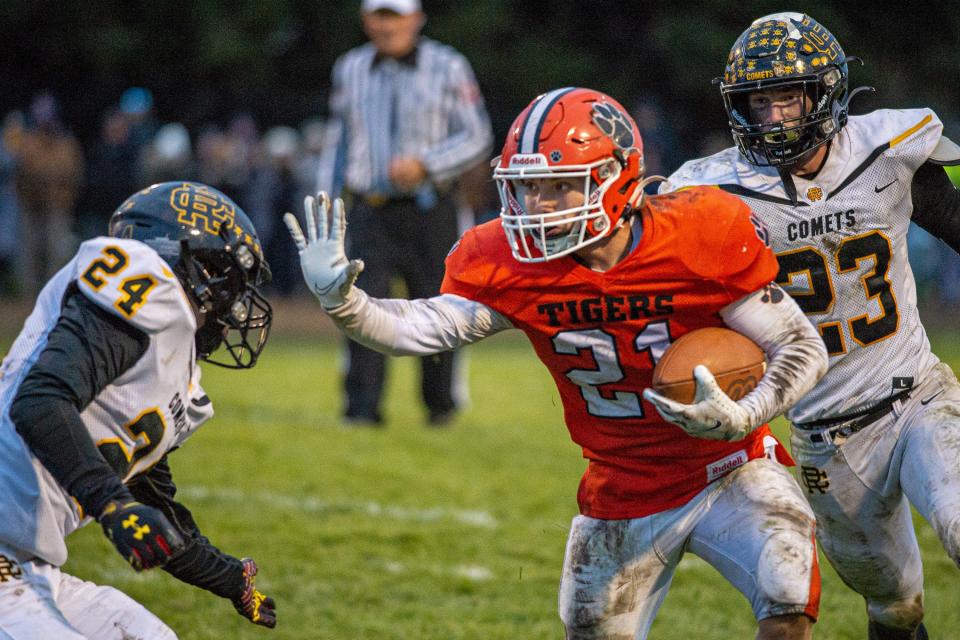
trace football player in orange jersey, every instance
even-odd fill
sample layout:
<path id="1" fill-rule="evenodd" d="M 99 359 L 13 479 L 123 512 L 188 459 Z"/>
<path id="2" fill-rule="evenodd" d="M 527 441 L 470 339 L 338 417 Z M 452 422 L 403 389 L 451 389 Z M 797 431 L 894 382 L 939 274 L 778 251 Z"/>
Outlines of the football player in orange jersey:
<path id="1" fill-rule="evenodd" d="M 424 355 L 460 347 L 509 328 L 522 329 L 554 378 L 563 402 L 567 428 L 589 462 L 578 491 L 579 515 L 572 519 L 558 603 L 568 638 L 645 638 L 683 554 L 688 550 L 711 564 L 747 598 L 759 623 L 758 638 L 810 638 L 820 591 L 812 512 L 783 463 L 793 463 L 765 425 L 815 384 L 826 368 L 826 353 L 820 338 L 794 302 L 773 283 L 778 266 L 743 201 L 715 189 L 704 188 L 646 198 L 642 146 L 637 126 L 617 101 L 594 90 L 563 87 L 538 97 L 515 119 L 494 173 L 503 204 L 500 218 L 468 231 L 449 253 L 441 295 L 425 300 L 375 299 L 353 285 L 364 265 L 344 255 L 344 204 L 321 195 L 306 198 L 306 238 L 293 214 L 284 216 L 299 249 L 305 279 L 333 320 L 350 338 L 390 355 Z M 724 395 L 705 366 L 696 368 L 697 402 L 678 405 L 648 389 L 654 365 L 671 341 L 694 329 L 725 324 L 755 340 L 767 352 L 768 371 L 755 390 L 737 402 Z"/>

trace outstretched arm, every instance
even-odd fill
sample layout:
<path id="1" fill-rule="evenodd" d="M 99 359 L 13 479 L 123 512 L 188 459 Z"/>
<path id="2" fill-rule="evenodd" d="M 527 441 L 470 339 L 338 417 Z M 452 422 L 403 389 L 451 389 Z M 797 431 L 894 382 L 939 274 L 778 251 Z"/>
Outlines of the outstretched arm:
<path id="1" fill-rule="evenodd" d="M 644 390 L 644 397 L 655 405 L 663 417 L 696 437 L 725 440 L 741 440 L 756 428 L 784 412 L 815 386 L 816 382 L 826 373 L 828 365 L 827 353 L 820 336 L 793 299 L 772 282 L 762 289 L 732 303 L 719 312 L 727 325 L 757 343 L 767 353 L 767 370 L 754 390 L 738 401 L 734 401 L 721 390 L 709 370 L 701 365 L 694 370 L 697 387 L 695 403 L 686 405 L 670 400 L 650 389 Z"/>
<path id="2" fill-rule="evenodd" d="M 335 322 L 348 337 L 372 349 L 391 355 L 428 355 L 470 344 L 513 326 L 505 317 L 484 304 L 455 295 L 445 294 L 426 299 L 412 300 L 372 298 L 353 284 L 363 269 L 363 261 L 347 259 L 344 248 L 346 221 L 342 199 L 336 199 L 332 204 L 324 192 L 315 197 L 309 196 L 305 199 L 306 237 L 293 213 L 283 216 L 298 249 L 305 281 Z"/>

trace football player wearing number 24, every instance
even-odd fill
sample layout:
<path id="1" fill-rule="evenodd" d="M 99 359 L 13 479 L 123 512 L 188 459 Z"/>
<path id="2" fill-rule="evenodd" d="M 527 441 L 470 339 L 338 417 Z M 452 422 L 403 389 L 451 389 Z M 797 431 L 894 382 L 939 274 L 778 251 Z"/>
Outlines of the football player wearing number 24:
<path id="1" fill-rule="evenodd" d="M 870 640 L 923 640 L 923 579 L 920 554 L 911 518 L 911 503 L 931 525 L 953 561 L 960 565 L 960 389 L 953 372 L 932 353 L 916 307 L 916 289 L 907 254 L 907 234 L 911 220 L 960 251 L 960 192 L 952 186 L 942 166 L 960 164 L 960 148 L 943 134 L 943 125 L 931 109 L 881 109 L 865 115 L 848 116 L 848 101 L 865 87 L 848 92 L 848 61 L 836 38 L 819 23 L 803 13 L 779 13 L 759 18 L 734 42 L 720 87 L 736 146 L 684 165 L 661 187 L 660 192 L 712 184 L 747 201 L 764 226 L 781 265 L 776 281 L 795 298 L 823 337 L 831 360 L 828 374 L 786 414 L 792 423 L 792 450 L 799 460 L 808 498 L 818 518 L 818 538 L 825 554 L 846 583 L 866 599 Z"/>
<path id="2" fill-rule="evenodd" d="M 713 565 L 747 598 L 759 623 L 759 638 L 809 638 L 817 614 L 819 587 L 812 512 L 783 462 L 792 462 L 765 425 L 813 386 L 827 365 L 821 340 L 795 303 L 771 283 L 778 270 L 774 256 L 761 240 L 743 202 L 716 189 L 696 189 L 674 195 L 645 197 L 644 186 L 659 177 L 643 178 L 643 144 L 636 125 L 619 103 L 599 91 L 562 87 L 537 97 L 514 121 L 494 172 L 503 204 L 500 218 L 468 231 L 449 252 L 441 295 L 422 300 L 374 299 L 352 284 L 364 266 L 344 254 L 345 217 L 342 202 L 322 195 L 306 198 L 306 236 L 292 213 L 284 216 L 299 251 L 305 280 L 332 319 L 350 338 L 387 354 L 421 356 L 461 347 L 510 328 L 522 329 L 556 382 L 570 435 L 590 461 L 577 493 L 580 512 L 572 521 L 562 573 L 558 610 L 569 639 L 608 637 L 645 638 L 683 554 L 689 550 Z M 736 403 L 723 393 L 707 369 L 698 367 L 699 402 L 680 405 L 649 390 L 654 366 L 671 341 L 694 329 L 727 324 L 766 349 L 769 369 L 755 390 Z"/>
<path id="3" fill-rule="evenodd" d="M 225 554 L 202 535 L 189 510 L 178 502 L 167 456 L 213 415 L 212 404 L 200 385 L 198 359 L 232 368 L 252 368 L 266 342 L 273 312 L 256 288 L 270 276 L 254 227 L 244 212 L 219 191 L 198 183 L 174 182 L 155 185 L 130 196 L 110 218 L 109 235 L 84 242 L 72 260 L 42 289 L 35 307 L 0 368 L 0 634 L 13 640 L 175 638 L 174 632 L 151 612 L 118 590 L 77 579 L 59 569 L 68 558 L 64 537 L 95 518 L 113 545 L 137 571 L 160 566 L 178 579 L 230 600 L 239 613 L 254 623 L 272 628 L 276 622 L 274 602 L 255 588 L 256 562 Z"/>

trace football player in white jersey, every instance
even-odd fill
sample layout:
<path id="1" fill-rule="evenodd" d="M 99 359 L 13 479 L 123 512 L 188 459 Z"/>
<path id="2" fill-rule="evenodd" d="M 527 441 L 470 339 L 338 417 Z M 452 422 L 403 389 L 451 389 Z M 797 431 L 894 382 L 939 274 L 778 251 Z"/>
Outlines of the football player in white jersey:
<path id="1" fill-rule="evenodd" d="M 960 194 L 950 183 L 942 165 L 960 164 L 960 148 L 943 135 L 941 120 L 929 109 L 883 110 L 848 118 L 849 99 L 864 88 L 848 91 L 848 59 L 832 34 L 807 15 L 780 12 L 757 19 L 733 44 L 720 87 L 736 147 L 684 164 L 660 191 L 711 184 L 745 199 L 763 226 L 781 267 L 776 281 L 795 298 L 821 334 L 830 356 L 830 371 L 787 415 L 793 424 L 792 441 L 809 499 L 818 517 L 818 535 L 822 548 L 844 581 L 866 599 L 870 639 L 924 638 L 922 568 L 910 511 L 911 503 L 933 527 L 951 558 L 960 564 L 960 390 L 954 373 L 932 353 L 917 311 L 915 283 L 907 256 L 907 231 L 912 220 L 956 249 L 960 248 Z"/>
<path id="2" fill-rule="evenodd" d="M 214 413 L 200 383 L 198 359 L 234 368 L 253 367 L 265 343 L 273 312 L 256 288 L 269 274 L 254 227 L 243 211 L 219 191 L 198 183 L 174 182 L 155 185 L 131 196 L 112 214 L 108 236 L 83 242 L 74 258 L 46 284 L 0 371 L 0 638 L 22 640 L 101 638 L 176 638 L 171 629 L 141 605 L 116 589 L 83 581 L 59 570 L 68 557 L 64 537 L 95 518 L 122 556 L 138 571 L 160 566 L 179 579 L 230 600 L 239 613 L 258 625 L 275 626 L 274 602 L 255 589 L 256 564 L 249 558 L 239 559 L 222 552 L 201 534 L 188 509 L 177 502 L 167 456 Z"/>

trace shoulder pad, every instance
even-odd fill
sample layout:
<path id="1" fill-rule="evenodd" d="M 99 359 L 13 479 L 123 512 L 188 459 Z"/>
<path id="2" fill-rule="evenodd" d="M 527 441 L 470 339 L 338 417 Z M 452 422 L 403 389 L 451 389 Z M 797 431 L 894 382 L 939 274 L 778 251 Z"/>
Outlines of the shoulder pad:
<path id="1" fill-rule="evenodd" d="M 740 174 L 745 171 L 753 173 L 753 168 L 742 164 L 740 154 L 733 146 L 711 156 L 691 160 L 685 163 L 664 182 L 660 184 L 659 193 L 665 193 L 694 186 L 712 186 L 724 184 L 737 184 L 741 181 Z"/>
<path id="2" fill-rule="evenodd" d="M 960 146 L 942 134 L 939 141 L 928 159 L 931 163 L 943 166 L 955 166 L 960 165 Z"/>
<path id="3" fill-rule="evenodd" d="M 191 331 L 196 331 L 196 321 L 183 289 L 171 268 L 153 249 L 136 240 L 105 237 L 99 237 L 83 243 L 77 253 L 75 279 L 81 292 L 99 306 L 123 319 L 146 333 L 156 333 L 175 325 Z"/>
<path id="4" fill-rule="evenodd" d="M 759 219 L 753 216 L 750 209 L 744 201 L 718 188 L 702 187 L 689 187 L 674 193 L 657 196 L 652 206 L 655 219 L 668 226 L 670 234 L 675 238 L 674 244 L 677 255 L 691 273 L 712 279 L 722 279 L 726 273 L 737 273 L 746 268 L 766 246 L 770 235 Z"/>
<path id="5" fill-rule="evenodd" d="M 865 152 L 886 145 L 893 149 L 908 141 L 926 138 L 927 142 L 922 145 L 924 153 L 929 154 L 941 136 L 942 122 L 931 109 L 880 109 L 864 115 L 851 117 L 847 126 L 856 130 L 855 138 Z"/>

